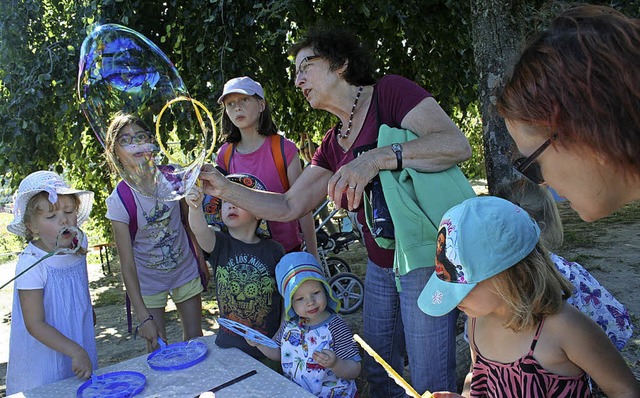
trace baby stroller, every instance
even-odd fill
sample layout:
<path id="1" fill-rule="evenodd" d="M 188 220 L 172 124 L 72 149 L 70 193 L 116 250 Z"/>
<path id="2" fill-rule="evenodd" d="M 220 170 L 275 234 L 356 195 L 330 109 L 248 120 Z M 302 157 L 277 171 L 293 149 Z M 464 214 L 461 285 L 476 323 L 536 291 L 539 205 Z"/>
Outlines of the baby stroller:
<path id="1" fill-rule="evenodd" d="M 334 208 L 324 220 L 320 220 L 319 224 L 316 228 L 316 233 L 318 248 L 318 252 L 323 270 L 325 275 L 329 280 L 328 282 L 338 298 L 341 302 L 340 314 L 350 314 L 356 312 L 362 305 L 364 297 L 364 285 L 362 280 L 356 275 L 351 272 L 351 268 L 345 260 L 330 253 L 337 254 L 344 250 L 348 250 L 351 243 L 360 240 L 360 233 L 355 227 L 351 231 L 337 232 L 330 235 L 324 228 L 327 223 L 334 217 L 339 210 Z M 314 213 L 314 218 L 317 217 L 321 210 L 329 204 L 329 200 L 326 200 Z"/>

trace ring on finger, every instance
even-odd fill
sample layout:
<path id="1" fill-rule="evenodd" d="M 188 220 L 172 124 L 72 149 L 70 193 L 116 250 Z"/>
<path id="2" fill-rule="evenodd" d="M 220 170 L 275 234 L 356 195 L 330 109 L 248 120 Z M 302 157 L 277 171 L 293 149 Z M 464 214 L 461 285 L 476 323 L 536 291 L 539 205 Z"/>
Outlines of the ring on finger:
<path id="1" fill-rule="evenodd" d="M 353 190 L 357 187 L 354 185 L 354 186 L 349 185 L 348 188 L 352 190 Z"/>

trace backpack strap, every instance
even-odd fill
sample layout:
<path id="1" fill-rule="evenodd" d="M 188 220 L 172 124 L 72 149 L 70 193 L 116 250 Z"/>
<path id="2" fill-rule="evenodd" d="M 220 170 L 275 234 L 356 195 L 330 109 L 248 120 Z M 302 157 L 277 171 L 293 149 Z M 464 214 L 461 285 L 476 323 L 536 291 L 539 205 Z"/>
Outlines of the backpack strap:
<path id="1" fill-rule="evenodd" d="M 226 172 L 229 173 L 230 171 L 230 165 L 231 159 L 235 150 L 235 144 L 230 143 L 227 147 L 223 155 L 223 163 L 225 167 Z"/>
<path id="2" fill-rule="evenodd" d="M 130 218 L 129 223 L 129 230 L 132 243 L 135 238 L 138 227 L 137 218 L 137 209 L 136 205 L 131 188 L 122 179 L 117 186 L 117 192 Z"/>
<path id="3" fill-rule="evenodd" d="M 276 165 L 281 183 L 286 192 L 290 187 L 287 172 L 286 158 L 284 148 L 284 137 L 279 134 L 275 134 L 270 136 L 271 146 L 271 151 L 274 161 L 275 165 Z"/>
<path id="4" fill-rule="evenodd" d="M 134 241 L 138 227 L 137 218 L 137 209 L 131 188 L 122 179 L 118 184 L 116 190 L 130 218 L 129 225 L 129 230 L 132 244 Z M 132 319 L 131 302 L 127 293 L 125 291 L 125 302 L 127 317 L 127 324 L 128 332 L 132 334 Z"/>
<path id="5" fill-rule="evenodd" d="M 286 157 L 284 147 L 284 137 L 279 134 L 274 134 L 269 137 L 272 156 L 278 172 L 281 183 L 286 192 L 290 187 L 287 172 Z M 235 144 L 229 144 L 225 150 L 223 157 L 223 163 L 227 172 L 230 172 L 230 163 L 235 151 Z"/>

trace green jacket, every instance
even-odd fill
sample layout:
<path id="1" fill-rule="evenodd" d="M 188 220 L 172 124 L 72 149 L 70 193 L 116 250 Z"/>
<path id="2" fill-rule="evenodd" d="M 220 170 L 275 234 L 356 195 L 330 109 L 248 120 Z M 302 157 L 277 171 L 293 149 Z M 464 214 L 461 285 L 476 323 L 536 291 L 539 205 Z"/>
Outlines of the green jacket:
<path id="1" fill-rule="evenodd" d="M 454 166 L 446 170 L 432 173 L 420 172 L 410 168 L 405 168 L 400 171 L 383 170 L 379 174 L 383 191 L 394 225 L 395 241 L 383 238 L 375 238 L 378 245 L 384 248 L 395 248 L 394 269 L 397 275 L 403 275 L 414 269 L 434 266 L 438 226 L 444 213 L 452 207 L 475 195 L 471 185 L 458 167 Z M 409 130 L 388 127 L 383 124 L 380 128 L 378 139 L 378 148 L 397 143 L 403 143 L 419 137 Z M 367 223 L 371 224 L 370 205 L 366 209 Z"/>

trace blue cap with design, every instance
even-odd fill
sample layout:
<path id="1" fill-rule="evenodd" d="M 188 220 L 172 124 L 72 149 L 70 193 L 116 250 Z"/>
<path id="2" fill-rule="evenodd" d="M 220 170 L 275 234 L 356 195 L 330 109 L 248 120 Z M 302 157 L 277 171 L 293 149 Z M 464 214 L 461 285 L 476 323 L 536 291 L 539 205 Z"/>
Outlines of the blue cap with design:
<path id="1" fill-rule="evenodd" d="M 536 223 L 525 210 L 507 200 L 490 196 L 482 196 L 468 199 L 448 210 L 441 220 L 437 238 L 435 266 L 436 270 L 427 283 L 418 300 L 418 304 L 422 311 L 431 316 L 442 316 L 454 309 L 471 291 L 479 282 L 488 279 L 513 266 L 528 256 L 535 248 L 540 236 L 540 231 Z"/>

